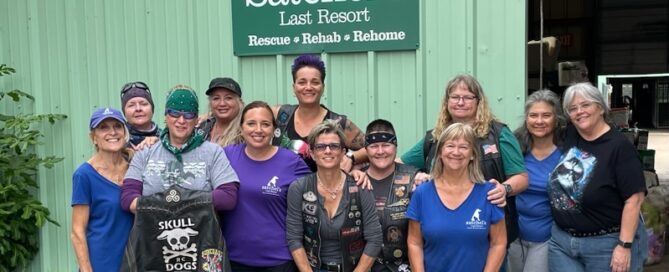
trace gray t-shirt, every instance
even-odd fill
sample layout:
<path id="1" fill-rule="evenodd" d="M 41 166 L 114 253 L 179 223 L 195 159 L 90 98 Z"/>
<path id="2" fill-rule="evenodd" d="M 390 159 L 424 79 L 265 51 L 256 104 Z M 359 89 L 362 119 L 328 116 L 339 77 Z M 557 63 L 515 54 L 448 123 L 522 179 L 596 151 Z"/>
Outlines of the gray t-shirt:
<path id="1" fill-rule="evenodd" d="M 143 182 L 142 196 L 151 195 L 163 191 L 173 184 L 179 185 L 185 188 L 194 190 L 211 191 L 223 184 L 240 181 L 230 164 L 224 151 L 220 146 L 210 142 L 205 142 L 197 148 L 182 154 L 182 163 L 160 143 L 155 144 L 148 148 L 136 153 L 131 162 L 125 178 L 138 180 Z"/>

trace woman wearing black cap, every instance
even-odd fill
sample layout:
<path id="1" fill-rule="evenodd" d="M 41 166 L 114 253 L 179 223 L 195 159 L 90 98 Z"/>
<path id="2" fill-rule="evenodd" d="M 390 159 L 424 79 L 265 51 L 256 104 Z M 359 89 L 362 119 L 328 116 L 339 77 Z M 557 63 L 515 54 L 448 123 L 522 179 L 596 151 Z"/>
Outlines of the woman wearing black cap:
<path id="1" fill-rule="evenodd" d="M 154 112 L 154 105 L 149 87 L 144 82 L 138 81 L 125 83 L 121 90 L 121 100 L 123 113 L 127 119 L 126 125 L 130 134 L 130 138 L 128 146 L 136 150 L 142 149 L 145 146 L 149 146 L 157 141 L 161 130 L 152 120 Z M 150 139 L 146 142 L 142 143 L 146 138 Z"/>
<path id="2" fill-rule="evenodd" d="M 204 138 L 209 141 L 216 143 L 224 147 L 228 145 L 242 143 L 243 139 L 241 135 L 240 120 L 241 116 L 240 112 L 244 105 L 242 98 L 242 91 L 239 85 L 234 79 L 227 78 L 216 78 L 212 79 L 206 92 L 209 102 L 210 116 L 198 126 L 204 133 Z"/>
<path id="3" fill-rule="evenodd" d="M 131 151 L 125 147 L 129 137 L 121 111 L 111 108 L 100 108 L 93 113 L 90 120 L 90 138 L 95 148 L 95 152 L 89 160 L 81 164 L 75 171 L 72 178 L 72 223 L 71 238 L 80 271 L 118 271 L 128 236 L 133 223 L 133 216 L 121 210 L 120 205 L 121 186 L 123 178 L 128 168 Z"/>

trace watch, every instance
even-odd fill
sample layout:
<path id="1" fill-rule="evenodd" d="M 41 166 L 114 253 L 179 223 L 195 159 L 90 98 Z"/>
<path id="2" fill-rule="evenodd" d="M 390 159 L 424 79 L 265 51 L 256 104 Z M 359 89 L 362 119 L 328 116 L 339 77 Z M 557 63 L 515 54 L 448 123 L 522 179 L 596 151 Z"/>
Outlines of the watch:
<path id="1" fill-rule="evenodd" d="M 355 165 L 355 162 L 354 151 L 350 150 L 345 154 L 346 156 L 346 157 L 350 158 L 352 162 L 352 165 Z"/>
<path id="2" fill-rule="evenodd" d="M 513 191 L 512 185 L 504 183 L 506 184 L 501 184 L 504 186 L 506 193 L 507 198 Z"/>
<path id="3" fill-rule="evenodd" d="M 624 248 L 629 249 L 632 247 L 632 242 L 626 242 L 619 239 L 617 243 L 617 245 L 618 245 Z"/>

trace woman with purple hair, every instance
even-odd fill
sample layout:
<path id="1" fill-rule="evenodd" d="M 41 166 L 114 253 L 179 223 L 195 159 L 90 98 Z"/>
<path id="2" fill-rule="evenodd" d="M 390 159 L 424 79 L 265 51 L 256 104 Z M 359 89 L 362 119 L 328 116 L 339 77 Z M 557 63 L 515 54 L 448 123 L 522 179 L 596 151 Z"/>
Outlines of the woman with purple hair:
<path id="1" fill-rule="evenodd" d="M 317 55 L 301 55 L 295 59 L 291 68 L 293 83 L 293 91 L 298 101 L 298 105 L 278 105 L 273 108 L 277 121 L 278 126 L 274 134 L 275 138 L 274 143 L 291 149 L 300 155 L 305 161 L 312 171 L 316 170 L 315 162 L 309 156 L 306 138 L 312 128 L 328 119 L 335 120 L 342 128 L 348 140 L 344 144 L 348 151 L 342 161 L 341 168 L 348 173 L 352 169 L 354 164 L 366 161 L 367 157 L 364 147 L 364 133 L 351 121 L 345 115 L 337 114 L 321 104 L 321 98 L 324 92 L 325 66 L 323 62 Z"/>

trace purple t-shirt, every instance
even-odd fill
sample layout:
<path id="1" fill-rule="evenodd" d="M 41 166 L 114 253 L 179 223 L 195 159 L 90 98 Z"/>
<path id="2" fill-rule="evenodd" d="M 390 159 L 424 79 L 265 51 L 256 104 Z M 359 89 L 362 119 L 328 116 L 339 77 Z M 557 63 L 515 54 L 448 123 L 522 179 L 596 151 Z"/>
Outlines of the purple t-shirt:
<path id="1" fill-rule="evenodd" d="M 249 266 L 264 267 L 275 266 L 292 260 L 287 244 L 286 237 L 287 196 L 289 185 L 299 177 L 311 173 L 311 171 L 300 157 L 287 149 L 279 148 L 276 154 L 268 160 L 262 161 L 256 161 L 248 157 L 244 151 L 246 144 L 227 145 L 224 149 L 228 158 L 240 181 L 240 187 L 238 193 L 238 202 L 234 210 L 223 213 L 222 226 L 223 232 L 228 248 L 230 260 Z"/>

